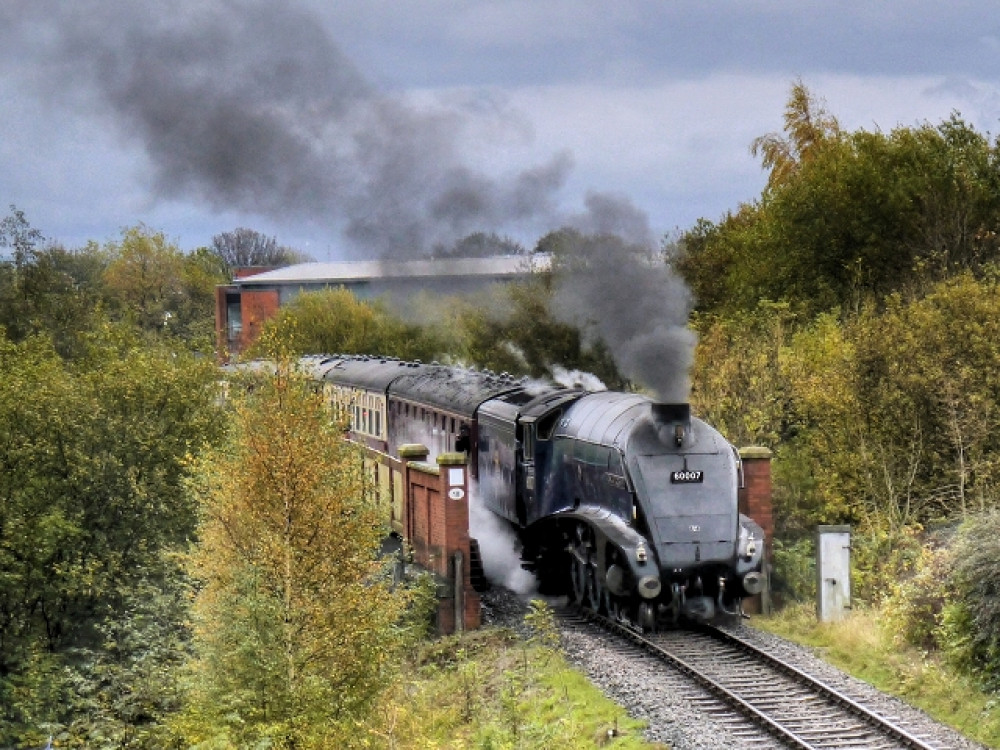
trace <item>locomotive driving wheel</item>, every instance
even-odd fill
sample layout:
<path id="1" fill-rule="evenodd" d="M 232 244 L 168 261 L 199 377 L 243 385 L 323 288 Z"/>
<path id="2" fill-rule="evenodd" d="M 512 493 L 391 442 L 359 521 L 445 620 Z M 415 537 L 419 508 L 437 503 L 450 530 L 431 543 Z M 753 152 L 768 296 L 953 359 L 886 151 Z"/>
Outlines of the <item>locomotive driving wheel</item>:
<path id="1" fill-rule="evenodd" d="M 619 550 L 613 548 L 608 551 L 607 563 L 605 571 L 605 581 L 602 592 L 602 606 L 608 617 L 617 621 L 627 620 L 628 599 L 620 594 L 624 589 L 622 556 Z"/>
<path id="2" fill-rule="evenodd" d="M 572 540 L 569 547 L 569 572 L 573 599 L 580 605 L 597 611 L 600 606 L 600 589 L 596 574 L 595 559 L 592 531 L 584 524 L 578 524 L 574 530 Z"/>
<path id="3" fill-rule="evenodd" d="M 638 605 L 637 614 L 637 623 L 641 631 L 645 633 L 655 632 L 656 628 L 656 611 L 654 605 L 649 602 L 643 602 Z"/>
<path id="4" fill-rule="evenodd" d="M 604 587 L 602 586 L 597 573 L 597 563 L 595 551 L 591 550 L 588 560 L 588 581 L 587 604 L 594 612 L 598 612 L 602 611 L 604 602 Z"/>
<path id="5" fill-rule="evenodd" d="M 604 608 L 609 618 L 618 621 L 623 619 L 625 608 L 621 598 L 615 595 L 605 587 L 603 595 Z"/>

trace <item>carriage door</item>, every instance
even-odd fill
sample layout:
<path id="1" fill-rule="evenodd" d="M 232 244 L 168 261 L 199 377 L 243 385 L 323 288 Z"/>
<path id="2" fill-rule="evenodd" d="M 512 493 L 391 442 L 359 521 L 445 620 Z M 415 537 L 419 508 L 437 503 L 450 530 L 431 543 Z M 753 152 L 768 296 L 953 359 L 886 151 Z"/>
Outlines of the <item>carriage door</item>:
<path id="1" fill-rule="evenodd" d="M 529 517 L 532 521 L 537 513 L 535 502 L 536 485 L 535 470 L 535 448 L 536 438 L 535 419 L 532 417 L 519 420 L 517 427 L 517 464 L 518 468 L 517 505 L 518 522 L 522 526 L 529 522 Z"/>

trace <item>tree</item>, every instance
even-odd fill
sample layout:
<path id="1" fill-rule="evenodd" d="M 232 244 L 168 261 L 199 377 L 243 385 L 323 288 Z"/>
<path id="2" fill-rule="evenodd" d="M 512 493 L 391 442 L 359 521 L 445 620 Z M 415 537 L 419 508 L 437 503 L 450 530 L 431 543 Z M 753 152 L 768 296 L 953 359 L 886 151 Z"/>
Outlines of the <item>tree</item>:
<path id="1" fill-rule="evenodd" d="M 0 337 L 0 527 L 0 693 L 7 721 L 0 729 L 0 744 L 34 743 L 52 731 L 70 733 L 66 743 L 90 746 L 100 733 L 155 723 L 158 707 L 130 714 L 128 694 L 138 696 L 141 688 L 126 676 L 168 661 L 184 627 L 174 604 L 177 580 L 169 557 L 185 545 L 195 530 L 195 508 L 181 488 L 192 455 L 214 438 L 219 420 L 213 414 L 215 371 L 211 363 L 151 345 L 140 349 L 124 329 L 109 329 L 88 334 L 76 359 L 65 363 L 44 337 L 31 337 L 17 344 Z M 136 617 L 139 611 L 178 638 L 171 646 L 153 640 L 154 629 L 145 629 Z M 169 675 L 157 673 L 150 677 L 168 691 Z M 164 595 L 159 602 L 139 592 L 153 589 Z"/>
<path id="2" fill-rule="evenodd" d="M 769 187 L 778 187 L 789 182 L 801 164 L 813 158 L 827 142 L 834 140 L 840 133 L 839 123 L 808 90 L 800 79 L 792 85 L 784 116 L 784 136 L 776 133 L 770 133 L 753 140 L 751 147 L 751 153 L 762 158 L 763 167 L 770 170 Z"/>
<path id="3" fill-rule="evenodd" d="M 780 370 L 781 354 L 795 328 L 795 321 L 786 304 L 762 302 L 757 309 L 728 318 L 694 316 L 693 324 L 698 334 L 698 345 L 693 366 L 691 404 L 699 415 L 722 432 L 735 445 L 759 445 L 776 449 L 781 442 L 789 437 L 787 383 Z"/>
<path id="4" fill-rule="evenodd" d="M 11 206 L 11 214 L 0 221 L 0 246 L 13 249 L 13 260 L 0 262 L 0 324 L 12 341 L 20 341 L 34 334 L 43 333 L 52 336 L 61 354 L 68 355 L 74 351 L 80 333 L 91 325 L 94 319 L 99 295 L 99 285 L 94 282 L 100 273 L 101 259 L 89 247 L 79 253 L 70 253 L 57 246 L 39 247 L 44 240 L 40 231 L 31 227 L 23 212 Z"/>
<path id="5" fill-rule="evenodd" d="M 922 521 L 937 515 L 963 517 L 973 511 L 983 512 L 1000 501 L 1000 441 L 997 437 L 1000 427 L 1000 387 L 994 374 L 1000 366 L 1000 298 L 996 282 L 979 282 L 966 273 L 938 283 L 924 298 L 907 303 L 894 298 L 877 320 L 860 321 L 866 327 L 856 334 L 859 357 L 859 386 L 861 402 L 875 404 L 884 421 L 885 442 L 898 437 L 900 424 L 914 424 L 913 443 L 919 445 L 919 462 L 909 469 L 915 490 L 909 503 Z M 901 417 L 904 411 L 909 417 L 906 423 Z"/>
<path id="6" fill-rule="evenodd" d="M 207 248 L 200 248 L 184 256 L 180 271 L 180 284 L 182 292 L 171 315 L 164 328 L 165 333 L 185 341 L 198 351 L 211 352 L 215 345 L 215 323 L 214 316 L 216 287 L 228 282 L 226 271 L 220 260 Z"/>
<path id="7" fill-rule="evenodd" d="M 606 347 L 599 340 L 587 347 L 578 328 L 557 318 L 552 309 L 553 288 L 551 275 L 541 274 L 535 278 L 498 287 L 492 295 L 479 295 L 475 300 L 458 303 L 463 310 L 457 317 L 463 330 L 463 359 L 473 364 L 499 372 L 536 377 L 552 377 L 557 368 L 581 371 L 592 374 L 610 388 L 624 384 Z"/>
<path id="8" fill-rule="evenodd" d="M 96 326 L 101 319 L 102 275 L 108 259 L 94 244 L 77 251 L 69 251 L 54 245 L 31 250 L 20 264 L 0 264 L 0 323 L 11 340 L 19 341 L 36 334 L 50 335 L 60 355 L 73 358 L 80 353 L 85 332 Z"/>
<path id="9" fill-rule="evenodd" d="M 282 307 L 275 316 L 266 322 L 261 338 L 248 352 L 249 357 L 268 355 L 266 341 L 278 340 L 293 353 L 366 354 L 432 361 L 438 353 L 438 341 L 432 330 L 397 317 L 380 301 L 359 300 L 346 288 L 301 293 L 290 303 Z"/>
<path id="10" fill-rule="evenodd" d="M 980 679 L 988 689 L 995 690 L 1000 686 L 1000 594 L 998 562 L 1000 558 L 1000 513 L 994 510 L 970 517 L 960 526 L 950 552 L 952 566 L 947 578 L 945 590 L 949 601 L 939 619 L 940 624 L 937 634 L 952 659 Z"/>
<path id="11" fill-rule="evenodd" d="M 523 255 L 525 251 L 522 245 L 509 237 L 503 237 L 495 233 L 476 232 L 458 240 L 450 248 L 440 247 L 436 248 L 432 256 L 436 258 L 478 258 L 509 255 Z"/>
<path id="12" fill-rule="evenodd" d="M 127 321 L 148 335 L 179 339 L 204 350 L 210 347 L 214 329 L 213 315 L 215 286 L 226 280 L 217 261 L 204 249 L 186 255 L 161 232 L 139 225 L 123 230 L 121 241 L 110 243 L 106 249 L 108 261 L 102 277 L 104 297 L 110 314 L 117 319 Z"/>
<path id="13" fill-rule="evenodd" d="M 239 268 L 258 267 L 278 267 L 306 261 L 309 257 L 292 249 L 277 244 L 276 238 L 267 236 L 257 231 L 242 227 L 231 231 L 221 233 L 213 237 L 211 251 L 219 257 L 230 272 Z"/>
<path id="14" fill-rule="evenodd" d="M 786 528 L 809 529 L 817 523 L 852 523 L 858 527 L 855 545 L 859 587 L 869 594 L 893 576 L 894 555 L 908 549 L 915 529 L 995 508 L 1000 502 L 1000 485 L 998 387 L 995 373 L 1000 366 L 1000 312 L 996 281 L 978 281 L 968 272 L 941 282 L 924 297 L 908 301 L 896 294 L 879 305 L 867 304 L 858 315 L 842 317 L 828 312 L 793 334 L 780 353 L 780 383 L 788 397 L 782 411 L 788 421 L 787 435 L 778 448 L 776 501 Z"/>
<path id="15" fill-rule="evenodd" d="M 265 741 L 278 748 L 349 747 L 392 670 L 399 637 L 395 627 L 406 604 L 406 597 L 393 591 L 376 556 L 384 527 L 366 482 L 359 450 L 342 439 L 339 426 L 331 424 L 321 396 L 290 368 L 282 365 L 273 379 L 259 380 L 233 403 L 234 427 L 229 445 L 202 464 L 196 489 L 204 512 L 193 570 L 203 585 L 196 601 L 198 658 L 192 666 L 188 709 L 179 729 L 189 743 L 214 741 L 250 747 Z"/>
<path id="16" fill-rule="evenodd" d="M 141 225 L 123 230 L 121 242 L 109 243 L 108 250 L 110 261 L 104 275 L 108 298 L 113 312 L 125 319 L 132 319 L 141 330 L 154 331 L 162 329 L 167 322 L 183 292 L 181 277 L 183 254 L 177 246 L 169 242 L 163 233 L 153 231 Z"/>
<path id="17" fill-rule="evenodd" d="M 39 229 L 31 227 L 23 211 L 18 209 L 11 203 L 9 215 L 0 221 L 0 247 L 10 247 L 13 251 L 15 264 L 19 267 L 25 263 L 29 262 L 36 246 L 45 240 Z"/>
<path id="18" fill-rule="evenodd" d="M 1000 210 L 1000 173 L 996 168 L 999 150 L 955 115 L 936 127 L 927 124 L 885 132 L 841 132 L 834 119 L 815 107 L 806 89 L 797 83 L 786 111 L 786 136 L 771 134 L 755 140 L 753 149 L 771 171 L 769 185 L 758 200 L 725 217 L 718 225 L 703 221 L 682 237 L 675 265 L 694 290 L 701 312 L 729 312 L 754 309 L 760 299 L 786 302 L 810 316 L 833 308 L 856 311 L 867 301 L 878 302 L 891 293 L 920 294 L 944 275 L 966 270 L 983 275 L 1000 257 L 997 215 Z"/>

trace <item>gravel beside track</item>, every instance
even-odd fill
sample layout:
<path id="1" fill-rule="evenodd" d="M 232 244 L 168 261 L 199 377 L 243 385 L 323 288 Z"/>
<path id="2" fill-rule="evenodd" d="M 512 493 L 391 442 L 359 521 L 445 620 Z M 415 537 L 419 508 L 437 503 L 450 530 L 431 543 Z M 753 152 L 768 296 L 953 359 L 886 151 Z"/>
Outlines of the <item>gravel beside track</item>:
<path id="1" fill-rule="evenodd" d="M 682 686 L 655 660 L 624 647 L 621 641 L 604 632 L 567 627 L 562 629 L 563 650 L 568 661 L 585 673 L 592 682 L 633 716 L 648 721 L 647 740 L 664 743 L 675 750 L 736 750 L 749 744 L 732 733 L 723 717 L 711 715 L 694 700 L 689 688 Z M 809 650 L 768 633 L 744 625 L 735 627 L 740 636 L 758 645 L 865 705 L 890 717 L 931 745 L 952 750 L 983 750 L 983 746 L 934 721 L 922 712 L 893 697 L 881 693 L 869 685 L 842 672 L 813 655 Z M 484 622 L 524 631 L 525 603 L 511 592 L 495 587 L 484 595 Z M 753 743 L 753 747 L 767 746 Z"/>

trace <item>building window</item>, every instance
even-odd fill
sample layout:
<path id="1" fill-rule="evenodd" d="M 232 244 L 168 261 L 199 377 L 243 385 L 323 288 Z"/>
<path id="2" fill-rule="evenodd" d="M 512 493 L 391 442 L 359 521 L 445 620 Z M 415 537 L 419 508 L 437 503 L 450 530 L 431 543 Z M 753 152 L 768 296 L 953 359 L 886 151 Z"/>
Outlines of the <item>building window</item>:
<path id="1" fill-rule="evenodd" d="M 227 338 L 230 343 L 237 342 L 242 332 L 242 310 L 239 296 L 227 296 L 226 312 L 227 320 Z"/>

